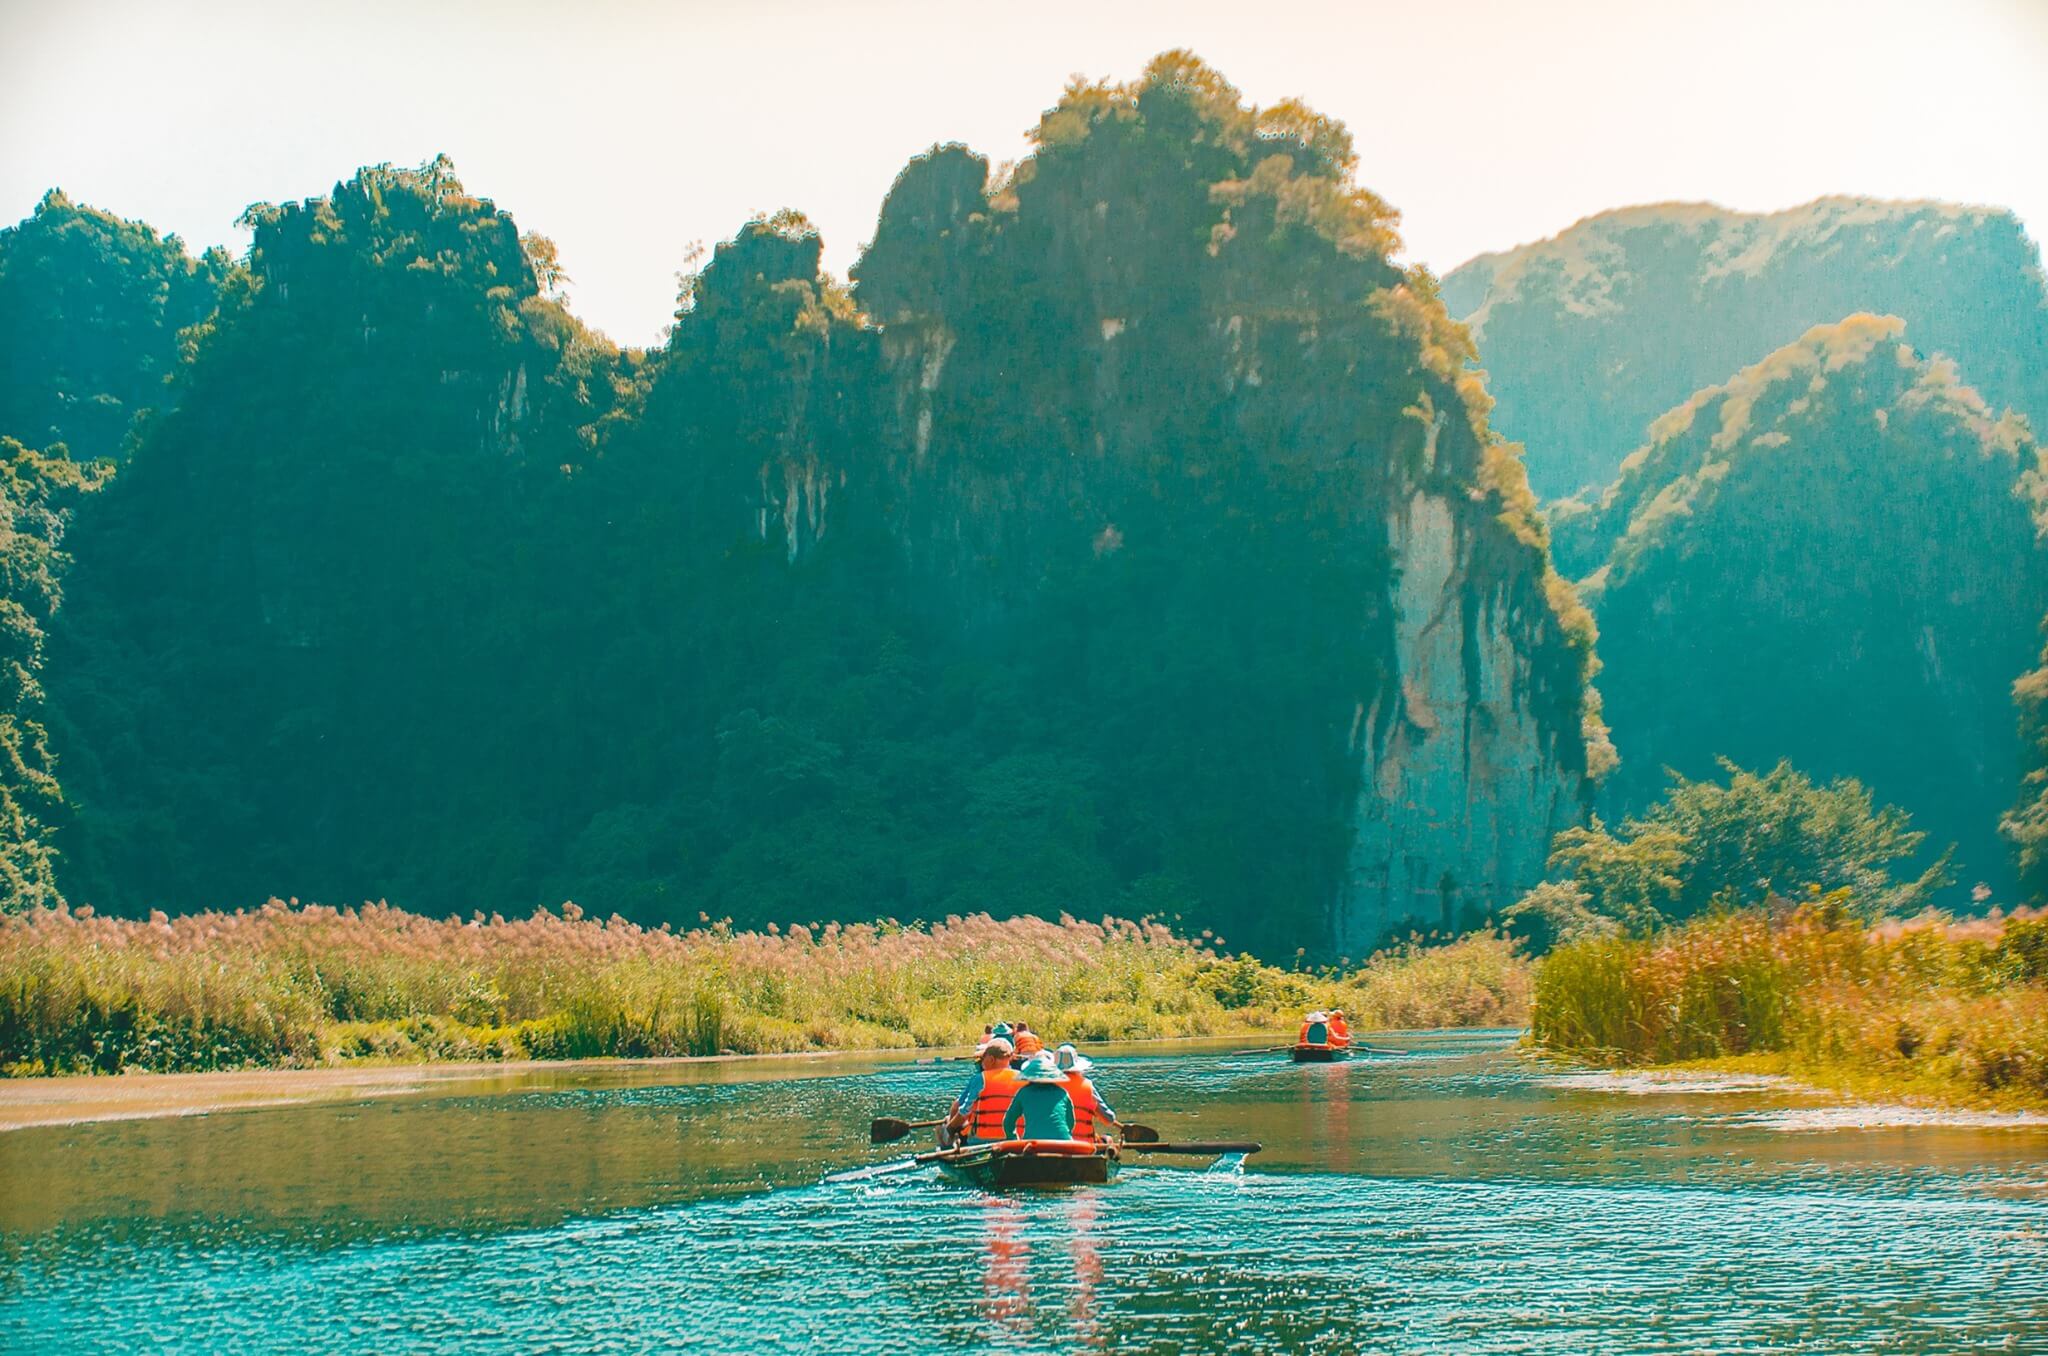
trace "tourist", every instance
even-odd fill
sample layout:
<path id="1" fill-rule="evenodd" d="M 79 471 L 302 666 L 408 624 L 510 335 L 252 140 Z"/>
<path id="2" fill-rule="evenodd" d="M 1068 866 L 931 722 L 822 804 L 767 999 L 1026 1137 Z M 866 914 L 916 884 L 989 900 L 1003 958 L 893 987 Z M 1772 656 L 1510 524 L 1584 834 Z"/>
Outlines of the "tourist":
<path id="1" fill-rule="evenodd" d="M 1002 1139 L 1025 1138 L 1044 1140 L 1074 1139 L 1074 1105 L 1066 1087 L 1066 1078 L 1051 1055 L 1042 1051 L 1009 1076 L 1022 1083 L 1011 1094 L 1000 1124 Z"/>
<path id="2" fill-rule="evenodd" d="M 942 1144 L 964 1138 L 968 1141 L 992 1141 L 1002 1137 L 1004 1116 L 1021 1084 L 1019 1074 L 1009 1066 L 1013 1048 L 1005 1036 L 992 1036 L 980 1047 L 980 1063 L 953 1104 L 941 1138 Z"/>
<path id="3" fill-rule="evenodd" d="M 1071 1042 L 1059 1046 L 1054 1056 L 1056 1065 L 1066 1077 L 1065 1086 L 1073 1106 L 1073 1139 L 1092 1140 L 1103 1136 L 1104 1126 L 1116 1124 L 1115 1113 L 1101 1097 L 1099 1091 L 1087 1075 L 1093 1062 L 1079 1053 Z"/>

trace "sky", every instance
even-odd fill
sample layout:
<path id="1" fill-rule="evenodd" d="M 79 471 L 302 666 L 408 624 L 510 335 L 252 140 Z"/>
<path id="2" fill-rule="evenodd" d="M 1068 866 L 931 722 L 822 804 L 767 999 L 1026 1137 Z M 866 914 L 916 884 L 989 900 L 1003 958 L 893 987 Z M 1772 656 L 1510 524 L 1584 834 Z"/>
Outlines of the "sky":
<path id="1" fill-rule="evenodd" d="M 1475 254 L 1542 238 L 1606 208 L 1673 199 L 1773 211 L 1834 193 L 1986 203 L 2015 210 L 2039 242 L 2048 225 L 2048 0 L 1458 0 L 1454 3 L 1047 0 L 1021 7 L 970 0 L 730 0 L 723 4 L 604 0 L 364 0 L 310 4 L 286 0 L 0 0 L 0 221 L 24 218 L 48 188 L 205 245 L 247 246 L 233 221 L 249 203 L 318 196 L 365 163 L 417 164 L 447 152 L 469 188 L 559 244 L 575 312 L 622 344 L 658 343 L 692 247 L 728 238 L 750 217 L 790 205 L 820 227 L 829 269 L 843 275 L 872 233 L 880 203 L 905 161 L 936 142 L 961 141 L 999 162 L 1026 154 L 1026 134 L 1072 75 L 1129 80 L 1160 50 L 1191 47 L 1260 105 L 1295 96 L 1350 125 L 1360 155 L 1359 180 L 1402 210 L 1406 257 L 1445 272 Z"/>

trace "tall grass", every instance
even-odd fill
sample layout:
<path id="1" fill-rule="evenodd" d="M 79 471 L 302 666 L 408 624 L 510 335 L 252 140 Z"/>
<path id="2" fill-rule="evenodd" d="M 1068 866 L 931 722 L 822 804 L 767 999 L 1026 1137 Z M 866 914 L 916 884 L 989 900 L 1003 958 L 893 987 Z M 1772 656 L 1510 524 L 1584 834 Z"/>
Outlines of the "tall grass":
<path id="1" fill-rule="evenodd" d="M 1290 1027 L 1306 1006 L 1344 1005 L 1358 1027 L 1521 1023 L 1528 1006 L 1529 965 L 1509 940 L 1483 933 L 1442 948 L 1402 947 L 1347 975 L 1286 972 L 1148 922 L 958 918 L 927 926 L 838 924 L 738 933 L 721 924 L 680 932 L 584 918 L 574 906 L 525 918 L 430 919 L 378 904 L 343 910 L 271 902 L 259 910 L 134 921 L 95 917 L 89 909 L 37 911 L 0 920 L 0 1069 L 13 1074 L 309 1065 L 357 1059 L 541 1059 L 919 1047 L 968 1043 L 997 1016 L 1078 1041 L 1247 1032 Z"/>
<path id="2" fill-rule="evenodd" d="M 1775 1055 L 1783 1067 L 1853 1085 L 1975 1100 L 2048 1101 L 2048 920 L 2033 912 L 1957 923 L 1937 914 L 1866 930 L 1827 906 L 1811 906 L 1779 915 L 1750 911 L 1702 919 L 1644 939 L 1600 938 L 1563 946 L 1539 963 L 1530 1029 L 1536 1043 L 1554 1051 L 1615 1064 L 1650 1064 L 1751 1055 Z"/>

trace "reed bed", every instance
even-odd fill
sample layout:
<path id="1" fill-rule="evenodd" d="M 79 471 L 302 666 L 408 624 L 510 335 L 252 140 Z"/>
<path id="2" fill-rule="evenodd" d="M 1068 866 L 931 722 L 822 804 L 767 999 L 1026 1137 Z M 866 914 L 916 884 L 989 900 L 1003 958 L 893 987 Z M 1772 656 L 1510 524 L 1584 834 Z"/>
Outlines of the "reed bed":
<path id="1" fill-rule="evenodd" d="M 1307 1006 L 1345 1005 L 1356 1027 L 1519 1024 L 1528 1010 L 1530 966 L 1511 941 L 1488 932 L 1441 947 L 1403 946 L 1348 974 L 1285 971 L 1147 921 L 956 917 L 932 925 L 828 924 L 739 933 L 720 923 L 685 931 L 586 918 L 574 905 L 524 918 L 431 919 L 380 904 L 342 910 L 273 901 L 257 910 L 131 920 L 96 917 L 90 909 L 40 910 L 0 919 L 0 1070 L 12 1075 L 313 1065 L 358 1060 L 633 1057 L 951 1046 L 975 1040 L 989 1019 L 1021 1020 L 1061 1038 L 1087 1041 L 1288 1030 Z"/>
<path id="2" fill-rule="evenodd" d="M 1812 905 L 1774 915 L 1759 909 L 1703 919 L 1643 939 L 1593 938 L 1554 950 L 1536 969 L 1531 1031 L 1535 1044 L 1558 1053 L 1615 1065 L 1744 1060 L 1853 1090 L 1921 1094 L 1964 1103 L 2048 1103 L 2048 919 L 2035 910 L 1960 922 L 1933 914 L 1868 929 L 1856 924 L 1838 908 Z"/>

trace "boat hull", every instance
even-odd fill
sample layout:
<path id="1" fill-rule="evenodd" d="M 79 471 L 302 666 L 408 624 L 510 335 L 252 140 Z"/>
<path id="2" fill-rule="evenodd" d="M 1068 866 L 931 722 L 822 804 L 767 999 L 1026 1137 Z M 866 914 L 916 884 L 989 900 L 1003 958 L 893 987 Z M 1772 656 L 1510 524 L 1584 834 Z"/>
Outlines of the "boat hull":
<path id="1" fill-rule="evenodd" d="M 1007 1141 L 996 1144 L 975 1146 L 938 1162 L 946 1177 L 987 1190 L 1026 1188 L 1051 1188 L 1106 1184 L 1114 1180 L 1119 1164 L 1118 1150 L 1112 1145 L 1088 1145 L 1070 1141 Z"/>
<path id="2" fill-rule="evenodd" d="M 1325 1045 L 1295 1045 L 1291 1052 L 1293 1061 L 1299 1063 L 1311 1063 L 1332 1062 L 1349 1058 L 1351 1052 L 1348 1047 L 1337 1047 Z"/>

